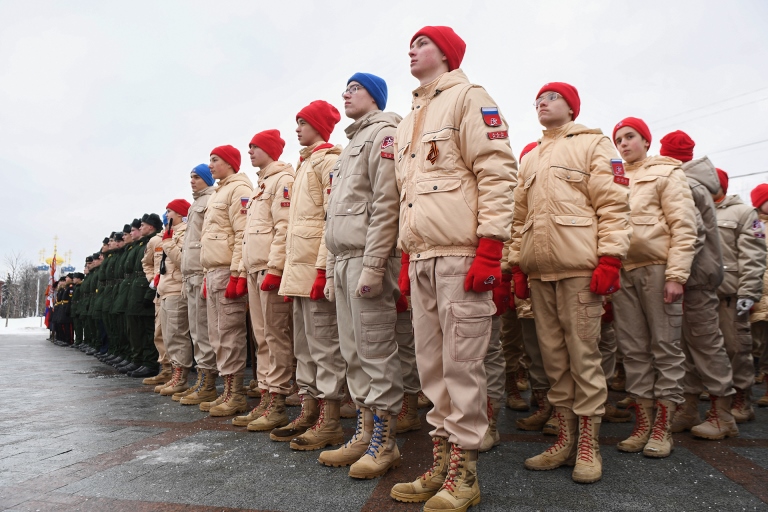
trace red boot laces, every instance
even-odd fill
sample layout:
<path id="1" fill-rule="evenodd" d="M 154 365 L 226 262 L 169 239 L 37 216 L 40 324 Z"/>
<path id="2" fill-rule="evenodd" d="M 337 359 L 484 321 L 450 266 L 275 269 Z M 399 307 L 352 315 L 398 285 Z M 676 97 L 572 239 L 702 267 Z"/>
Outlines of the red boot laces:
<path id="1" fill-rule="evenodd" d="M 567 440 L 567 430 L 565 417 L 561 413 L 557 412 L 553 415 L 558 419 L 558 438 L 554 444 L 547 449 L 547 452 L 552 453 L 564 447 Z"/>
<path id="2" fill-rule="evenodd" d="M 581 431 L 580 440 L 578 448 L 578 459 L 591 463 L 593 461 L 592 432 L 592 426 L 588 417 L 585 416 L 581 418 Z"/>
<path id="3" fill-rule="evenodd" d="M 446 489 L 451 492 L 454 492 L 455 482 L 455 478 L 457 477 L 459 464 L 462 459 L 461 455 L 462 455 L 461 449 L 456 445 L 452 445 L 451 453 L 450 454 L 449 467 L 446 478 L 442 486 L 442 489 Z"/>
<path id="4" fill-rule="evenodd" d="M 659 402 L 657 404 L 657 418 L 654 424 L 651 436 L 654 440 L 658 441 L 662 441 L 666 435 L 667 431 L 667 424 L 668 408 L 664 405 Z"/>
<path id="5" fill-rule="evenodd" d="M 638 437 L 645 431 L 649 428 L 649 426 L 645 412 L 642 406 L 638 402 L 634 402 L 627 407 L 635 409 L 636 417 L 636 424 L 630 436 L 631 437 Z"/>

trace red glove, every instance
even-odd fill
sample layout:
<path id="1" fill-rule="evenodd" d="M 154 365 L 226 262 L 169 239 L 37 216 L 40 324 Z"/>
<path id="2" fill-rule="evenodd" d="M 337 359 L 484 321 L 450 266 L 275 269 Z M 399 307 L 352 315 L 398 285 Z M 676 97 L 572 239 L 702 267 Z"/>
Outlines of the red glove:
<path id="1" fill-rule="evenodd" d="M 511 268 L 513 281 L 514 281 L 514 292 L 516 297 L 522 300 L 530 298 L 530 292 L 528 282 L 528 276 L 524 273 L 522 271 L 519 266 L 516 265 Z"/>
<path id="2" fill-rule="evenodd" d="M 159 283 L 160 279 L 160 274 L 156 274 L 154 278 L 153 284 L 154 282 L 154 288 L 156 289 Z"/>
<path id="3" fill-rule="evenodd" d="M 261 291 L 270 291 L 274 290 L 279 289 L 281 282 L 281 276 L 277 276 L 272 274 L 267 273 L 260 287 Z"/>
<path id="4" fill-rule="evenodd" d="M 171 239 L 173 235 L 173 230 L 168 230 L 163 233 L 162 240 L 164 240 Z"/>
<path id="5" fill-rule="evenodd" d="M 601 295 L 608 295 L 620 290 L 620 270 L 622 265 L 620 259 L 610 256 L 600 256 L 598 265 L 593 272 L 590 286 L 590 290 L 594 293 Z"/>
<path id="6" fill-rule="evenodd" d="M 613 308 L 611 302 L 607 302 L 603 304 L 603 306 L 605 311 L 601 319 L 602 323 L 609 324 L 614 321 Z"/>
<path id="7" fill-rule="evenodd" d="M 293 300 L 292 298 L 288 296 L 284 296 L 283 298 L 283 302 L 285 303 L 289 303 L 293 302 Z"/>
<path id="8" fill-rule="evenodd" d="M 224 297 L 230 299 L 234 299 L 238 298 L 237 289 L 238 277 L 230 276 L 230 279 L 225 291 Z"/>
<path id="9" fill-rule="evenodd" d="M 502 274 L 501 282 L 493 289 L 493 294 L 492 298 L 497 310 L 494 316 L 500 316 L 510 307 L 512 274 Z"/>
<path id="10" fill-rule="evenodd" d="M 396 303 L 396 312 L 399 313 L 404 312 L 408 310 L 408 300 L 406 296 L 402 294 L 401 294 L 399 298 Z"/>
<path id="11" fill-rule="evenodd" d="M 501 262 L 503 246 L 503 242 L 497 240 L 486 238 L 480 238 L 475 257 L 471 265 L 464 284 L 465 291 L 473 291 L 477 293 L 486 292 L 492 290 L 501 280 Z"/>
<path id="12" fill-rule="evenodd" d="M 310 300 L 316 301 L 321 299 L 325 299 L 324 292 L 326 281 L 326 269 L 317 269 L 317 276 L 312 286 L 310 293 Z"/>
<path id="13" fill-rule="evenodd" d="M 247 295 L 248 292 L 247 287 L 247 278 L 238 277 L 236 287 L 236 295 L 238 298 Z"/>
<path id="14" fill-rule="evenodd" d="M 207 293 L 206 278 L 204 278 L 202 286 L 202 297 L 203 299 L 207 299 Z"/>
<path id="15" fill-rule="evenodd" d="M 401 261 L 402 265 L 398 279 L 398 285 L 402 296 L 410 296 L 411 292 L 410 288 L 409 269 L 409 254 L 403 252 L 401 257 Z"/>

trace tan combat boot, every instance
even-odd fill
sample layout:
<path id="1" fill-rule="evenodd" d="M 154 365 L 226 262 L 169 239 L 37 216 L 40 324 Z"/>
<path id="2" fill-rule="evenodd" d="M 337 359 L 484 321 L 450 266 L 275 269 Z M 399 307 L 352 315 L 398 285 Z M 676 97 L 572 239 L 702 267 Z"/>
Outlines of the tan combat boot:
<path id="1" fill-rule="evenodd" d="M 356 417 L 357 407 L 355 403 L 352 399 L 347 385 L 345 383 L 342 388 L 343 396 L 341 401 L 340 412 L 340 417 L 347 419 Z"/>
<path id="2" fill-rule="evenodd" d="M 578 421 L 575 415 L 571 409 L 564 407 L 555 407 L 555 411 L 554 415 L 558 422 L 558 438 L 555 443 L 542 453 L 534 457 L 525 460 L 525 468 L 532 470 L 550 470 L 555 469 L 563 465 L 573 466 L 576 460 L 577 450 Z"/>
<path id="3" fill-rule="evenodd" d="M 601 479 L 602 475 L 602 460 L 600 452 L 598 439 L 601 422 L 601 418 L 597 416 L 581 416 L 579 419 L 579 436 L 575 466 L 572 475 L 573 482 L 582 483 L 592 483 Z"/>
<path id="4" fill-rule="evenodd" d="M 418 394 L 404 394 L 402 407 L 400 412 L 397 417 L 397 433 L 400 434 L 421 429 L 421 424 L 418 412 Z"/>
<path id="5" fill-rule="evenodd" d="M 172 401 L 179 402 L 183 398 L 197 391 L 202 385 L 204 381 L 204 370 L 198 369 L 196 373 L 197 375 L 196 381 L 191 387 L 181 392 L 172 394 Z"/>
<path id="6" fill-rule="evenodd" d="M 265 412 L 270 400 L 270 396 L 268 390 L 260 390 L 260 400 L 257 406 L 250 411 L 247 415 L 237 416 L 231 421 L 234 426 L 247 426 L 252 422 L 257 419 Z"/>
<path id="7" fill-rule="evenodd" d="M 734 416 L 736 423 L 744 423 L 755 419 L 755 414 L 751 402 L 751 395 L 750 390 L 743 390 L 735 387 L 736 393 L 732 400 L 731 414 Z"/>
<path id="8" fill-rule="evenodd" d="M 171 396 L 176 393 L 180 393 L 189 389 L 188 382 L 189 368 L 179 367 L 174 369 L 175 373 L 174 379 L 159 391 L 161 396 Z"/>
<path id="9" fill-rule="evenodd" d="M 633 401 L 631 407 L 635 409 L 636 419 L 635 427 L 628 438 L 618 443 L 617 447 L 619 451 L 631 453 L 636 453 L 642 451 L 645 447 L 651 434 L 651 419 L 653 412 L 653 399 L 648 399 L 639 398 Z"/>
<path id="10" fill-rule="evenodd" d="M 542 434 L 555 436 L 559 435 L 559 423 L 557 419 L 554 414 L 554 407 L 553 409 L 553 413 L 544 425 L 541 430 Z"/>
<path id="11" fill-rule="evenodd" d="M 510 377 L 508 375 L 506 387 L 507 395 L 506 406 L 511 409 L 517 411 L 527 411 L 531 408 L 529 405 L 521 395 L 516 382 L 515 376 L 513 373 Z"/>
<path id="12" fill-rule="evenodd" d="M 552 407 L 548 400 L 547 395 L 548 390 L 544 389 L 534 389 L 532 392 L 533 396 L 539 404 L 539 408 L 530 416 L 517 420 L 515 424 L 518 429 L 528 431 L 540 431 L 552 414 Z"/>
<path id="13" fill-rule="evenodd" d="M 203 372 L 203 380 L 199 389 L 184 397 L 179 401 L 183 405 L 198 405 L 202 406 L 203 403 L 209 403 L 217 399 L 216 380 L 218 373 L 216 370 L 210 370 L 198 368 L 198 372 Z M 210 409 L 210 405 L 206 411 Z"/>
<path id="14" fill-rule="evenodd" d="M 631 421 L 631 413 L 625 410 L 620 410 L 618 409 L 608 402 L 604 403 L 605 411 L 602 421 L 610 423 L 625 423 Z"/>
<path id="15" fill-rule="evenodd" d="M 478 450 L 464 450 L 454 444 L 451 448 L 449 455 L 449 466 L 446 478 L 437 494 L 431 498 L 425 503 L 424 512 L 462 512 L 481 501 L 479 486 L 477 479 L 476 467 Z"/>
<path id="16" fill-rule="evenodd" d="M 487 403 L 487 411 L 489 423 L 478 451 L 481 453 L 489 452 L 494 446 L 500 445 L 500 436 L 498 432 L 497 425 L 498 416 L 502 406 L 501 401 L 493 400 L 488 396 Z"/>
<path id="17" fill-rule="evenodd" d="M 154 387 L 154 393 L 161 393 L 162 389 L 168 386 L 175 386 L 178 384 L 181 373 L 181 366 L 172 366 L 171 377 L 167 382 L 159 384 Z"/>
<path id="18" fill-rule="evenodd" d="M 231 374 L 224 376 L 225 380 L 224 400 L 218 405 L 211 407 L 209 412 L 210 416 L 215 417 L 231 416 L 241 412 L 245 412 L 248 408 L 243 385 L 243 374 Z"/>
<path id="19" fill-rule="evenodd" d="M 620 362 L 616 362 L 616 370 L 610 384 L 610 389 L 614 391 L 621 392 L 625 392 L 626 382 L 626 375 L 624 365 Z"/>
<path id="20" fill-rule="evenodd" d="M 359 479 L 372 479 L 383 475 L 390 469 L 397 468 L 401 462 L 401 456 L 396 442 L 397 418 L 387 411 L 375 410 L 374 415 L 374 426 L 370 442 L 364 455 L 350 466 L 349 477 Z"/>
<path id="21" fill-rule="evenodd" d="M 685 402 L 676 406 L 676 410 L 674 420 L 671 425 L 671 433 L 678 433 L 690 430 L 695 426 L 702 423 L 698 408 L 699 398 L 698 393 L 692 394 L 684 393 Z"/>
<path id="22" fill-rule="evenodd" d="M 259 388 L 257 380 L 251 379 L 246 392 L 246 396 L 249 398 L 261 398 L 264 390 Z"/>
<path id="23" fill-rule="evenodd" d="M 281 442 L 288 442 L 300 435 L 306 432 L 306 430 L 313 426 L 317 420 L 319 415 L 319 401 L 309 395 L 301 395 L 301 410 L 298 416 L 294 420 L 284 427 L 273 429 L 270 434 L 270 440 Z"/>
<path id="24" fill-rule="evenodd" d="M 160 384 L 164 384 L 171 380 L 172 376 L 172 364 L 163 364 L 160 372 L 156 376 L 152 377 L 148 377 L 142 380 L 142 384 L 147 385 L 151 385 L 156 386 Z"/>
<path id="25" fill-rule="evenodd" d="M 356 462 L 364 455 L 368 448 L 373 434 L 374 426 L 374 414 L 372 410 L 367 408 L 361 407 L 357 412 L 357 423 L 355 433 L 349 441 L 337 449 L 323 451 L 317 460 L 324 465 L 334 467 L 343 467 L 351 465 Z"/>
<path id="26" fill-rule="evenodd" d="M 526 391 L 530 389 L 530 385 L 528 377 L 528 370 L 521 365 L 516 373 L 516 386 L 519 391 Z"/>
<path id="27" fill-rule="evenodd" d="M 289 421 L 286 411 L 285 400 L 286 396 L 278 393 L 271 393 L 267 395 L 263 395 L 262 400 L 267 403 L 266 408 L 260 416 L 246 426 L 248 431 L 262 431 L 273 430 L 288 425 Z"/>
<path id="28" fill-rule="evenodd" d="M 764 407 L 768 406 L 768 387 L 767 385 L 766 392 L 756 403 L 759 407 Z"/>
<path id="29" fill-rule="evenodd" d="M 418 407 L 419 409 L 423 408 L 432 407 L 433 405 L 431 401 L 427 398 L 423 391 L 419 391 L 418 394 Z"/>
<path id="30" fill-rule="evenodd" d="M 340 400 L 321 399 L 319 405 L 320 411 L 317 422 L 304 433 L 291 440 L 290 445 L 291 449 L 303 451 L 308 451 L 320 449 L 330 445 L 338 445 L 343 443 L 343 433 L 340 422 L 340 408 L 341 404 Z"/>
<path id="31" fill-rule="evenodd" d="M 621 400 L 616 403 L 616 407 L 620 409 L 627 409 L 631 407 L 634 402 L 634 399 L 629 394 L 628 396 Z"/>
<path id="32" fill-rule="evenodd" d="M 737 425 L 731 412 L 732 396 L 722 397 L 718 397 L 711 395 L 711 408 L 706 420 L 690 429 L 693 436 L 695 437 L 713 440 L 720 440 L 729 437 L 735 437 L 739 435 L 739 430 Z"/>
<path id="33" fill-rule="evenodd" d="M 446 478 L 448 469 L 449 449 L 449 445 L 446 438 L 438 437 L 432 437 L 433 447 L 433 459 L 432 466 L 415 481 L 406 483 L 399 483 L 393 486 L 390 495 L 393 499 L 402 502 L 422 502 L 426 501 L 436 494 L 440 489 Z"/>
<path id="34" fill-rule="evenodd" d="M 646 445 L 643 450 L 643 454 L 648 457 L 661 458 L 669 456 L 673 448 L 673 441 L 670 429 L 676 405 L 672 401 L 659 399 L 656 403 L 657 405 L 656 417 L 651 431 L 651 435 Z"/>

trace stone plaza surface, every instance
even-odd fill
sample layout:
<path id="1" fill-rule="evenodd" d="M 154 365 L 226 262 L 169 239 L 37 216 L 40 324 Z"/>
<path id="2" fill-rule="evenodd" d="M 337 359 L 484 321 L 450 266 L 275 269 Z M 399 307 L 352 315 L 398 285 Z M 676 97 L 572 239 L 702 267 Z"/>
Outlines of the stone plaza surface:
<path id="1" fill-rule="evenodd" d="M 361 481 L 350 479 L 345 468 L 328 468 L 317 463 L 318 452 L 292 452 L 286 443 L 272 442 L 267 433 L 255 433 L 230 425 L 231 418 L 210 418 L 195 406 L 183 406 L 152 392 L 152 388 L 124 375 L 75 349 L 57 347 L 44 339 L 45 334 L 13 333 L 0 336 L 0 384 L 6 410 L 0 417 L 0 510 L 27 511 L 197 511 L 242 510 L 297 512 L 334 511 L 419 511 L 423 505 L 393 502 L 388 493 L 394 483 L 415 479 L 431 462 L 431 445 L 422 408 L 422 430 L 398 437 L 403 464 L 380 479 Z M 757 420 L 741 426 L 740 437 L 719 442 L 696 440 L 687 433 L 674 435 L 676 449 L 668 459 L 652 459 L 618 452 L 614 445 L 631 432 L 633 423 L 603 425 L 600 441 L 604 467 L 603 481 L 588 486 L 572 483 L 569 467 L 545 472 L 527 471 L 522 461 L 546 448 L 554 438 L 514 429 L 515 420 L 528 414 L 505 409 L 499 417 L 502 444 L 480 457 L 478 464 L 482 501 L 473 511 L 554 511 L 577 510 L 604 511 L 768 510 L 768 409 L 757 409 Z M 347 437 L 352 435 L 355 420 L 342 420 Z M 757 398 L 766 391 L 763 384 L 752 390 Z M 299 408 L 289 408 L 291 418 L 298 414 Z M 612 401 L 623 397 L 611 392 Z"/>

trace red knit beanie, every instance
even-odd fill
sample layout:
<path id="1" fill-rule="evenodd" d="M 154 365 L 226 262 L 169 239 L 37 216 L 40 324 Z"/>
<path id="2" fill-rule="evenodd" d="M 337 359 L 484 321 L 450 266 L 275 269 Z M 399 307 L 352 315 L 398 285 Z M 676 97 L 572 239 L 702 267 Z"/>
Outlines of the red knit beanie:
<path id="1" fill-rule="evenodd" d="M 580 112 L 580 98 L 576 89 L 576 88 L 567 83 L 559 82 L 551 82 L 545 84 L 536 95 L 537 100 L 544 92 L 551 91 L 559 93 L 562 96 L 573 112 L 572 119 L 575 120 Z"/>
<path id="2" fill-rule="evenodd" d="M 754 207 L 758 209 L 768 200 L 768 184 L 763 183 L 754 188 L 751 193 L 751 200 Z"/>
<path id="3" fill-rule="evenodd" d="M 183 199 L 175 199 L 168 203 L 166 208 L 175 212 L 184 217 L 188 216 L 188 211 L 191 205 L 187 200 Z"/>
<path id="4" fill-rule="evenodd" d="M 660 141 L 661 144 L 660 155 L 677 159 L 683 162 L 687 162 L 692 160 L 695 143 L 685 132 L 678 130 L 665 135 Z"/>
<path id="5" fill-rule="evenodd" d="M 281 138 L 279 130 L 271 129 L 257 133 L 249 143 L 260 148 L 273 160 L 279 160 L 285 146 L 285 141 Z"/>
<path id="6" fill-rule="evenodd" d="M 521 152 L 519 159 L 520 162 L 522 162 L 523 157 L 532 150 L 536 148 L 538 146 L 538 142 L 531 142 L 525 146 Z"/>
<path id="7" fill-rule="evenodd" d="M 728 175 L 726 172 L 719 168 L 716 168 L 716 169 L 718 176 L 719 182 L 724 194 L 727 194 L 729 180 Z"/>
<path id="8" fill-rule="evenodd" d="M 616 134 L 618 130 L 624 127 L 629 127 L 634 129 L 650 144 L 652 140 L 650 131 L 646 123 L 641 119 L 633 117 L 628 117 L 617 123 L 614 128 L 612 137 L 615 145 Z"/>
<path id="9" fill-rule="evenodd" d="M 411 39 L 410 44 L 412 44 L 414 40 L 420 36 L 425 36 L 432 40 L 435 44 L 443 53 L 446 57 L 449 71 L 459 68 L 463 59 L 466 48 L 466 43 L 456 34 L 452 28 L 445 26 L 425 26 L 416 33 Z"/>
<path id="10" fill-rule="evenodd" d="M 237 149 L 230 145 L 215 147 L 211 152 L 210 155 L 215 155 L 219 157 L 231 166 L 235 172 L 239 171 L 241 160 L 241 154 Z"/>
<path id="11" fill-rule="evenodd" d="M 338 111 L 334 106 L 323 100 L 315 100 L 307 106 L 300 110 L 296 116 L 296 120 L 302 118 L 309 124 L 319 133 L 323 140 L 327 142 L 335 126 L 341 119 Z"/>

